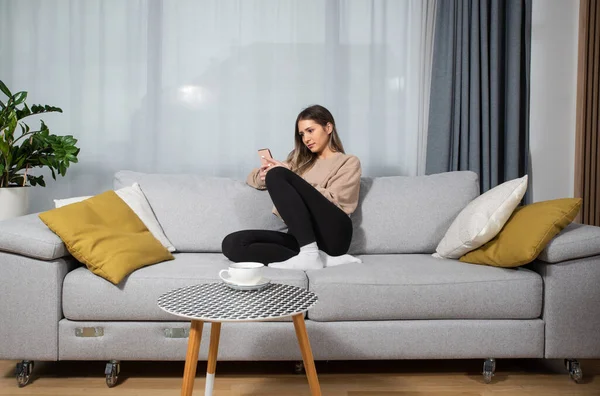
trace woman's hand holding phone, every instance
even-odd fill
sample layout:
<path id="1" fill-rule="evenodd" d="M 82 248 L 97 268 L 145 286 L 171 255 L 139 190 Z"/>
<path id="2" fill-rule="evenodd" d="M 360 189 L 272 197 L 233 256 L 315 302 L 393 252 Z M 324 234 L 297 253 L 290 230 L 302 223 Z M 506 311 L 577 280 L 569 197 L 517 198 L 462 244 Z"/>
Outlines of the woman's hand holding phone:
<path id="1" fill-rule="evenodd" d="M 267 165 L 261 165 L 259 172 L 260 180 L 264 182 L 266 177 L 266 172 L 267 174 L 268 168 L 271 166 Z"/>
<path id="2" fill-rule="evenodd" d="M 258 150 L 258 152 L 261 162 L 261 166 L 259 172 L 260 179 L 264 182 L 267 173 L 270 169 L 275 167 L 280 166 L 290 169 L 288 165 L 280 161 L 274 160 L 269 149 L 267 148 Z"/>
<path id="3" fill-rule="evenodd" d="M 288 165 L 286 163 L 276 160 L 272 158 L 264 158 L 264 163 L 260 168 L 259 174 L 262 181 L 264 181 L 266 177 L 267 172 L 271 169 L 279 166 L 283 167 L 287 169 L 290 169 Z"/>

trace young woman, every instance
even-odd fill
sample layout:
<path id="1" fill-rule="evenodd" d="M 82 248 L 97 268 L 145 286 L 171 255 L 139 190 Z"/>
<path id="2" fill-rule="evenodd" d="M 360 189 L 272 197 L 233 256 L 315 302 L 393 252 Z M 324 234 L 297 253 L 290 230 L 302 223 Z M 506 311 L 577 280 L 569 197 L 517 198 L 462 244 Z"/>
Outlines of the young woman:
<path id="1" fill-rule="evenodd" d="M 247 183 L 254 188 L 268 191 L 274 204 L 273 213 L 279 216 L 287 225 L 288 233 L 265 230 L 248 230 L 232 233 L 223 239 L 222 248 L 224 255 L 234 262 L 249 261 L 259 262 L 277 268 L 308 270 L 361 261 L 346 254 L 351 242 L 353 230 L 350 216 L 358 205 L 361 171 L 360 161 L 357 157 L 345 154 L 332 114 L 324 107 L 317 105 L 307 108 L 298 115 L 295 126 L 295 147 L 285 162 L 266 158 L 266 164 L 253 170 L 247 178 Z"/>

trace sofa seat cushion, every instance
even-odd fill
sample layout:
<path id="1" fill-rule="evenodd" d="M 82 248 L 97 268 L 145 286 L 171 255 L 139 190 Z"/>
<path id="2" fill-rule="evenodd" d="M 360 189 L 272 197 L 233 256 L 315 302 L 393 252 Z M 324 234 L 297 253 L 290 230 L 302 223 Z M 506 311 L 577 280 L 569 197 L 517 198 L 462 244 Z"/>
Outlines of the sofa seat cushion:
<path id="1" fill-rule="evenodd" d="M 446 319 L 531 319 L 540 317 L 542 302 L 542 279 L 536 272 L 523 268 L 511 269 L 472 265 L 453 260 L 435 258 L 429 255 L 363 255 L 363 264 L 350 264 L 307 272 L 311 291 L 317 294 L 319 301 L 308 313 L 309 319 L 319 321 L 384 320 Z"/>
<path id="2" fill-rule="evenodd" d="M 175 260 L 164 262 L 139 269 L 132 273 L 117 286 L 93 274 L 85 267 L 77 268 L 66 275 L 63 285 L 63 315 L 70 320 L 122 320 L 126 321 L 163 320 L 187 320 L 166 313 L 157 306 L 157 300 L 159 296 L 173 289 L 200 283 L 219 282 L 218 271 L 227 268 L 230 262 L 221 254 L 175 253 Z M 293 271 L 270 268 L 265 268 L 265 276 L 274 282 L 288 284 L 304 288 L 308 287 L 306 275 L 303 271 Z"/>

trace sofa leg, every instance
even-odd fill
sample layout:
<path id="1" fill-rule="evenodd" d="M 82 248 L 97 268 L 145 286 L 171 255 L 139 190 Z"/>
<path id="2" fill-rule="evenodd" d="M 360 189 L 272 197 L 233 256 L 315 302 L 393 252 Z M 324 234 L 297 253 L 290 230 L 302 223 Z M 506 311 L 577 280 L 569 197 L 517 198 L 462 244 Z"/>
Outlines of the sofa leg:
<path id="1" fill-rule="evenodd" d="M 106 383 L 109 388 L 113 387 L 117 384 L 118 378 L 120 371 L 120 362 L 117 360 L 110 360 L 105 367 Z"/>
<path id="2" fill-rule="evenodd" d="M 491 381 L 493 376 L 494 376 L 496 365 L 496 360 L 493 358 L 490 358 L 486 359 L 483 365 L 483 373 L 482 371 L 484 382 L 489 384 Z"/>
<path id="3" fill-rule="evenodd" d="M 17 382 L 19 387 L 24 387 L 29 383 L 33 369 L 34 365 L 33 361 L 24 360 L 21 362 L 16 364 L 15 374 Z"/>
<path id="4" fill-rule="evenodd" d="M 295 365 L 294 370 L 295 374 L 303 374 L 304 372 L 304 365 L 303 361 L 298 361 L 294 363 L 296 364 Z"/>
<path id="5" fill-rule="evenodd" d="M 582 368 L 581 370 L 580 363 L 575 359 L 565 359 L 564 362 L 566 368 L 569 373 L 570 377 L 574 382 L 579 383 L 580 383 L 583 377 Z"/>

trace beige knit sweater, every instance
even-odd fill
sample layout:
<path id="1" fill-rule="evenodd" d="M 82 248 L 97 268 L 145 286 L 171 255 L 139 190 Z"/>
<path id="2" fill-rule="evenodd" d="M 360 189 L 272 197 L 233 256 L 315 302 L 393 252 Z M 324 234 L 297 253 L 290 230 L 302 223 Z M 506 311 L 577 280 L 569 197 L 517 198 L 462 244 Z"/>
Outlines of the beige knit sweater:
<path id="1" fill-rule="evenodd" d="M 305 180 L 314 187 L 329 200 L 349 215 L 354 212 L 358 204 L 360 186 L 361 170 L 360 160 L 356 156 L 339 153 L 335 153 L 326 159 L 318 159 L 313 166 L 301 176 Z M 247 178 L 247 184 L 254 188 L 262 190 L 266 189 L 266 185 L 260 178 L 259 172 L 261 168 L 254 168 Z M 273 213 L 278 214 L 274 207 Z"/>

